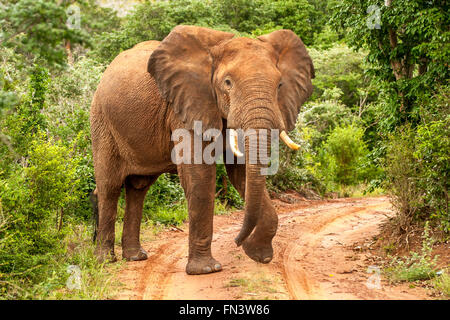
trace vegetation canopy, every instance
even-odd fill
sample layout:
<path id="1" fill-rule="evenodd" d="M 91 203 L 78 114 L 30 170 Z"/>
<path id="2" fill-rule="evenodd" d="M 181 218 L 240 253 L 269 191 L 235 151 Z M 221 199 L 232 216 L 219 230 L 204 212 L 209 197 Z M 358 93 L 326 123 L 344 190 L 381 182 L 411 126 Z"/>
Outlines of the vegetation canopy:
<path id="1" fill-rule="evenodd" d="M 405 232 L 411 224 L 427 225 L 448 239 L 450 228 L 449 197 L 450 129 L 449 86 L 450 37 L 448 1 L 395 0 L 188 0 L 124 2 L 125 10 L 119 13 L 108 5 L 114 1 L 78 0 L 2 0 L 0 7 L 0 299 L 91 298 L 97 299 L 111 297 L 111 274 L 94 256 L 92 238 L 94 224 L 90 194 L 95 188 L 89 121 L 90 103 L 101 76 L 107 65 L 121 52 L 144 40 L 163 40 L 176 25 L 185 24 L 208 27 L 248 37 L 256 37 L 280 29 L 291 29 L 302 39 L 312 58 L 316 72 L 313 95 L 301 109 L 295 128 L 289 135 L 302 147 L 297 153 L 280 145 L 280 171 L 266 181 L 272 194 L 290 190 L 313 197 L 348 196 L 376 192 L 389 194 L 397 213 L 395 221 L 399 233 Z M 152 185 L 144 205 L 144 225 L 155 228 L 180 225 L 187 220 L 187 206 L 177 175 L 164 174 Z M 216 192 L 216 213 L 221 214 L 245 204 L 228 179 L 224 165 L 217 165 Z M 68 266 L 79 265 L 84 280 L 81 291 L 67 289 Z M 405 273 L 399 263 L 390 270 L 402 279 L 416 278 L 420 275 Z M 122 223 L 125 202 L 123 194 L 119 201 L 118 223 Z M 426 275 L 433 273 L 431 260 L 426 260 Z M 424 258 L 416 257 L 415 264 L 422 266 Z"/>

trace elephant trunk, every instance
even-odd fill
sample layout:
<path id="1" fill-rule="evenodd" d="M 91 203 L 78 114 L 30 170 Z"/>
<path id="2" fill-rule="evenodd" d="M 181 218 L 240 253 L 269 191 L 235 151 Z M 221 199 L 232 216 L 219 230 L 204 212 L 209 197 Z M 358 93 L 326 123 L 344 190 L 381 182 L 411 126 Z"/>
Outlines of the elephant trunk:
<path id="1" fill-rule="evenodd" d="M 266 176 L 262 174 L 262 169 L 266 168 L 268 163 L 261 163 L 261 154 L 270 154 L 270 130 L 260 130 L 256 129 L 246 134 L 245 139 L 246 169 L 245 194 L 245 215 L 243 225 L 238 235 L 234 240 L 239 247 L 245 239 L 250 235 L 256 226 L 263 210 L 262 206 L 266 185 Z M 264 128 L 270 129 L 273 125 L 268 123 Z M 266 139 L 261 138 L 262 133 L 266 135 Z"/>

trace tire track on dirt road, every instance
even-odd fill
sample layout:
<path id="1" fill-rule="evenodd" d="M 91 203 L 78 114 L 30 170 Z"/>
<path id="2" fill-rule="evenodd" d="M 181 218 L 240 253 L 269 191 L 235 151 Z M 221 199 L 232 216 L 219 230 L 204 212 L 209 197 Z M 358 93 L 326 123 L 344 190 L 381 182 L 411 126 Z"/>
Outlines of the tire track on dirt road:
<path id="1" fill-rule="evenodd" d="M 177 238 L 173 243 L 171 242 L 162 244 L 157 250 L 157 252 L 150 256 L 146 261 L 146 263 L 136 288 L 137 294 L 136 300 L 160 300 L 164 298 L 167 289 L 172 275 L 175 272 L 174 267 L 188 248 Z"/>
<path id="2" fill-rule="evenodd" d="M 369 251 L 362 252 L 353 250 L 357 243 L 363 243 L 369 241 L 379 233 L 379 228 L 393 213 L 387 197 L 373 197 L 315 201 L 301 200 L 296 204 L 289 205 L 274 201 L 279 217 L 279 229 L 273 242 L 275 255 L 271 263 L 265 265 L 257 263 L 247 257 L 241 247 L 235 247 L 234 238 L 239 231 L 243 220 L 243 211 L 238 211 L 231 214 L 214 217 L 214 233 L 212 245 L 213 256 L 223 264 L 223 271 L 206 275 L 190 276 L 185 273 L 188 251 L 188 232 L 181 232 L 172 228 L 150 236 L 144 235 L 147 240 L 142 242 L 142 246 L 149 252 L 149 259 L 145 261 L 126 263 L 119 274 L 119 280 L 127 286 L 116 298 L 123 299 L 221 299 L 225 300 L 240 299 L 422 299 L 427 297 L 424 290 L 390 285 L 387 281 L 382 281 L 380 289 L 368 288 L 366 284 L 370 275 L 367 271 L 371 255 Z M 188 231 L 188 223 L 181 228 Z"/>
<path id="3" fill-rule="evenodd" d="M 381 214 L 381 220 L 385 220 L 385 216 L 379 210 L 387 209 L 389 204 L 384 203 L 361 207 L 349 207 L 345 205 L 330 209 L 324 214 L 323 210 L 318 210 L 315 215 L 310 215 L 301 219 L 296 220 L 301 235 L 295 240 L 290 240 L 283 254 L 283 273 L 288 290 L 292 299 L 300 300 L 311 299 L 328 299 L 332 297 L 323 290 L 319 282 L 313 274 L 319 269 L 317 265 L 314 269 L 316 259 L 323 265 L 323 257 L 318 249 L 323 241 L 325 233 L 334 234 L 333 225 L 338 226 L 352 217 L 358 214 L 361 218 L 364 215 L 376 215 Z M 307 260 L 306 264 L 302 261 Z M 329 261 L 330 265 L 333 262 Z"/>

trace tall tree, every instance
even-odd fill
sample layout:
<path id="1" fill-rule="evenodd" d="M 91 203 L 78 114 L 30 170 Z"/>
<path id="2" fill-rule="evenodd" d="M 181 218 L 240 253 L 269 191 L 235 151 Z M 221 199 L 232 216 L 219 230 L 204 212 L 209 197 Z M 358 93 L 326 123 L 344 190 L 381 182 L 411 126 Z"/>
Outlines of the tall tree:
<path id="1" fill-rule="evenodd" d="M 446 83 L 449 77 L 448 61 L 450 60 L 450 42 L 448 1 L 443 0 L 334 0 L 332 23 L 335 27 L 347 33 L 347 42 L 354 48 L 363 48 L 368 50 L 367 60 L 371 66 L 369 72 L 379 80 L 390 97 L 388 115 L 390 128 L 404 121 L 414 121 L 418 119 L 418 110 L 420 103 L 429 98 L 439 86 Z"/>

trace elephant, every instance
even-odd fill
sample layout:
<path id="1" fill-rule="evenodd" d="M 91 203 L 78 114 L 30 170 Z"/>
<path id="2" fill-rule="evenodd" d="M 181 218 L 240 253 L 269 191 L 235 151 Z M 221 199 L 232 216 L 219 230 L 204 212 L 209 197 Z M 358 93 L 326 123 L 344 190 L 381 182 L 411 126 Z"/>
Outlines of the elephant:
<path id="1" fill-rule="evenodd" d="M 164 173 L 178 174 L 187 201 L 189 220 L 189 248 L 186 274 L 205 274 L 222 270 L 222 265 L 212 257 L 211 246 L 212 240 L 216 165 L 204 163 L 174 163 L 170 153 L 177 143 L 170 138 L 176 129 L 184 129 L 194 136 L 194 122 L 202 122 L 201 133 L 212 128 L 219 130 L 225 142 L 226 130 L 269 129 L 280 129 L 282 140 L 292 148 L 298 147 L 285 133 L 293 129 L 301 106 L 310 96 L 313 89 L 314 65 L 302 41 L 292 30 L 277 30 L 257 38 L 239 37 L 231 33 L 196 26 L 178 25 L 161 41 L 146 41 L 120 53 L 105 70 L 93 97 L 90 115 L 92 146 L 98 208 L 98 221 L 95 252 L 100 260 L 114 260 L 115 223 L 119 196 L 124 187 L 126 200 L 122 239 L 122 257 L 129 261 L 145 260 L 149 256 L 141 246 L 139 237 L 144 198 L 151 185 Z M 278 218 L 266 188 L 266 176 L 259 171 L 267 164 L 246 162 L 226 165 L 226 172 L 231 182 L 245 201 L 244 220 L 236 242 L 250 258 L 260 263 L 269 263 L 273 257 L 272 241 L 278 228 Z M 225 145 L 237 153 L 240 148 L 232 142 Z M 247 136 L 244 145 L 247 160 L 250 140 Z M 187 157 L 195 157 L 193 151 Z"/>

